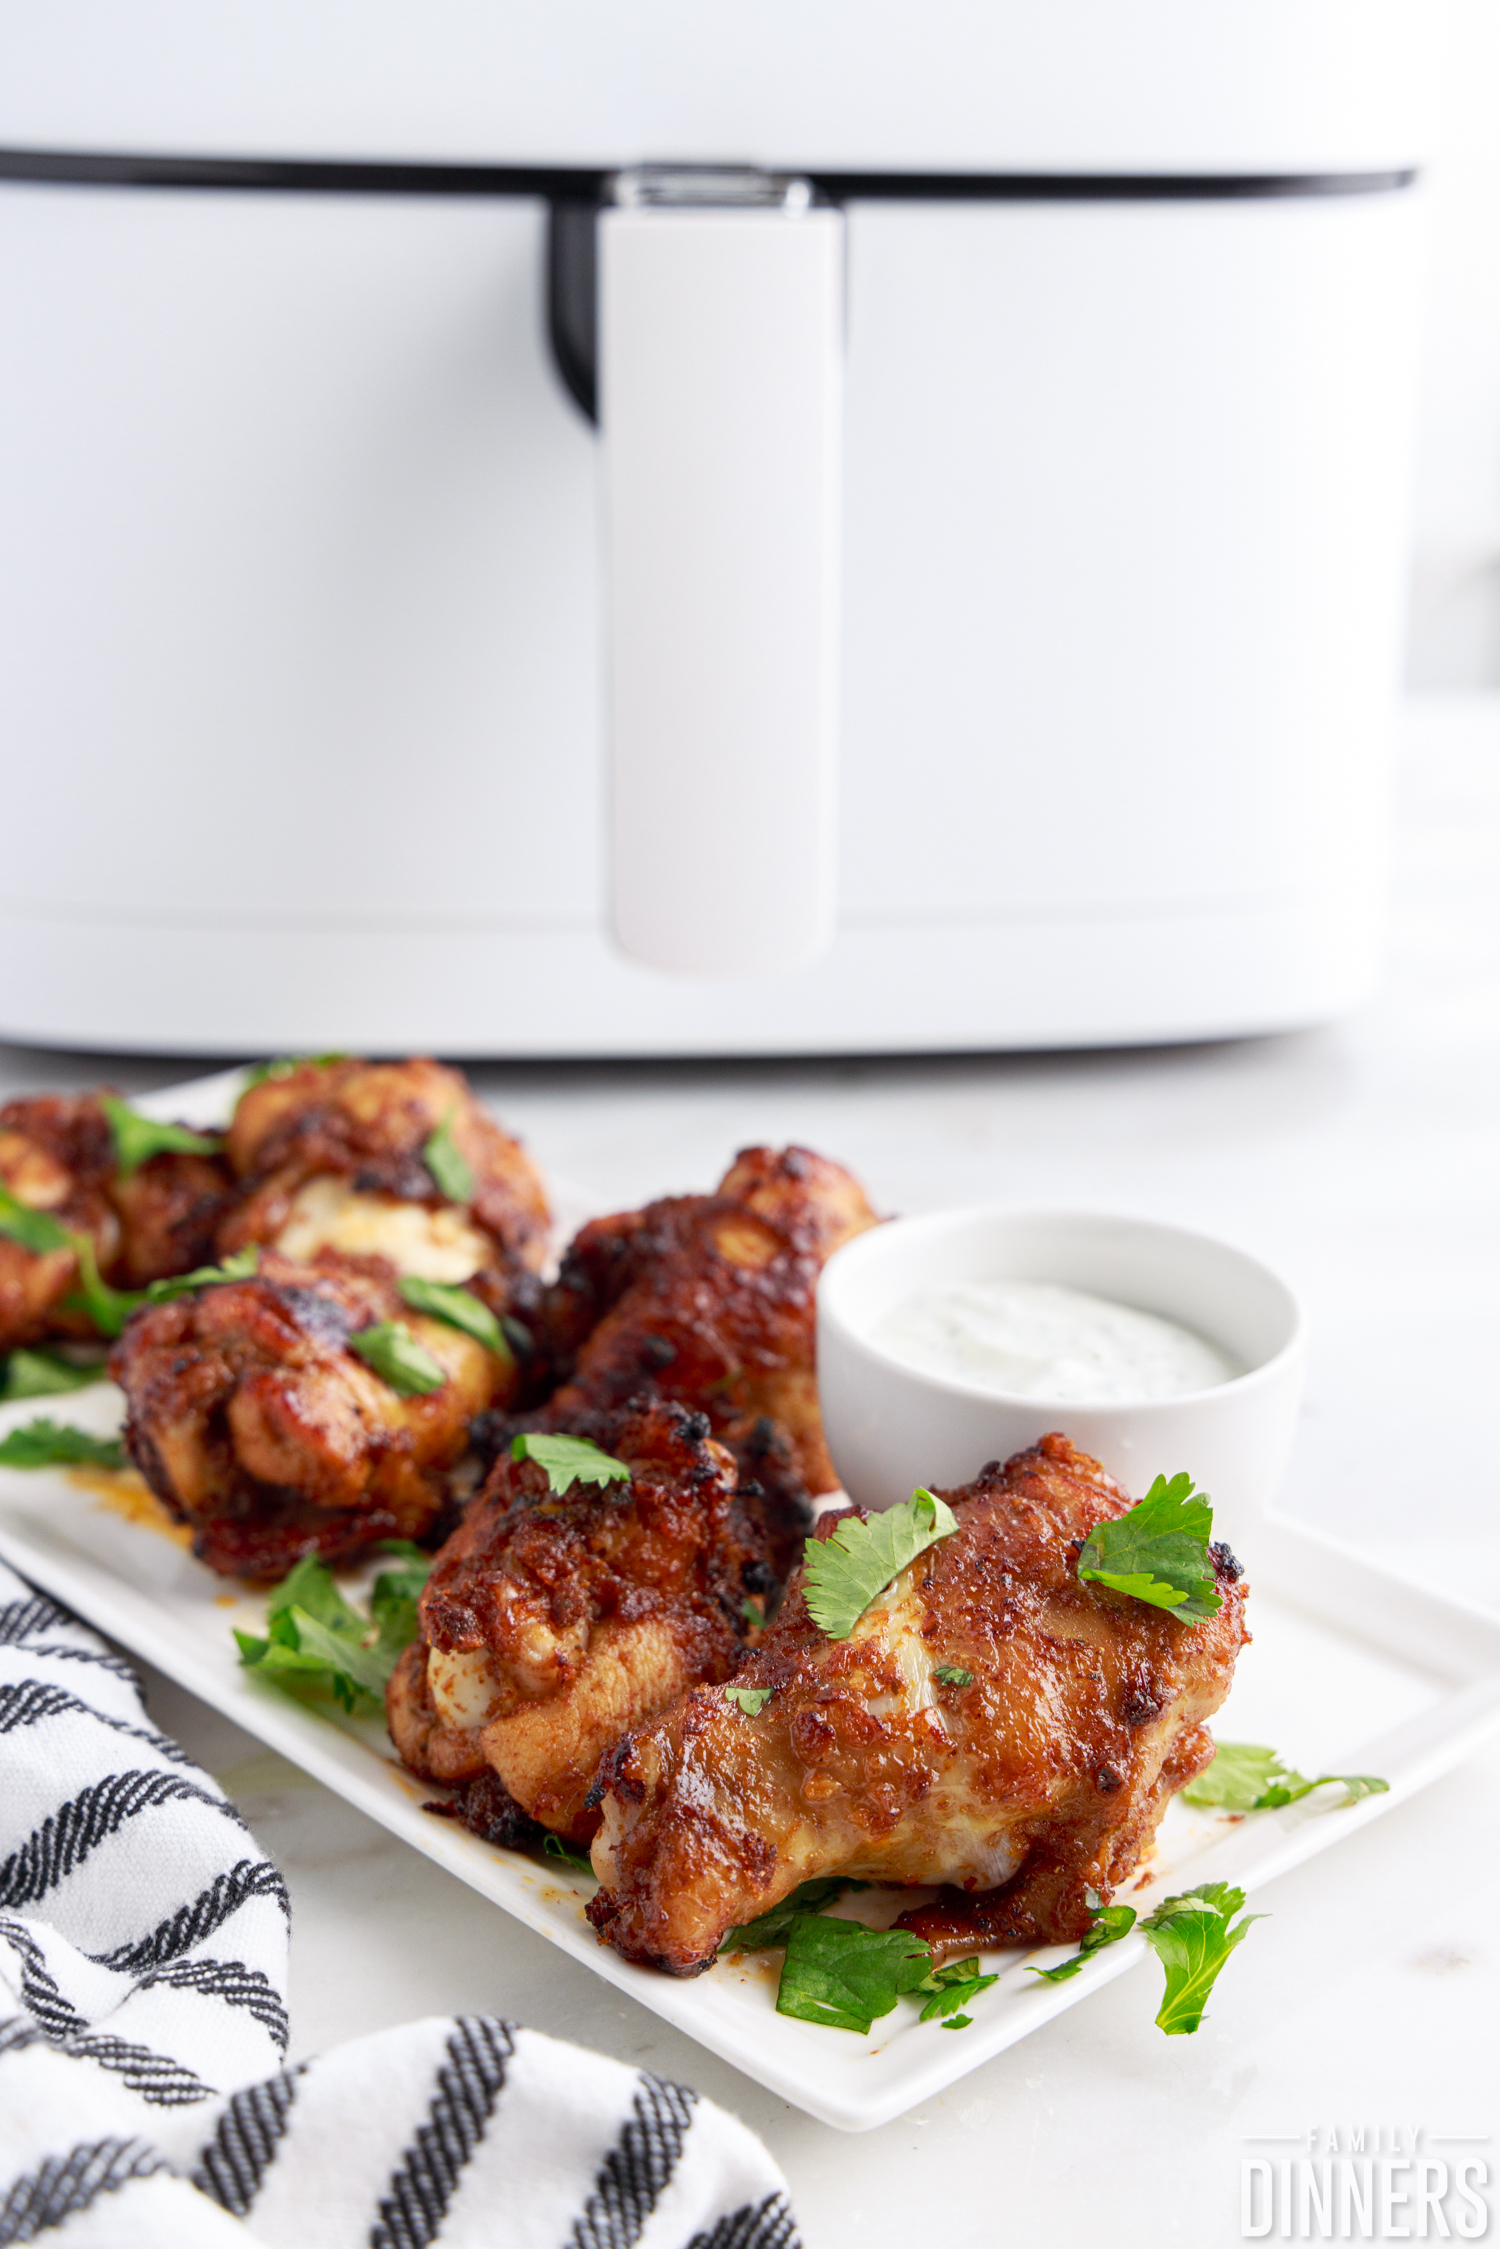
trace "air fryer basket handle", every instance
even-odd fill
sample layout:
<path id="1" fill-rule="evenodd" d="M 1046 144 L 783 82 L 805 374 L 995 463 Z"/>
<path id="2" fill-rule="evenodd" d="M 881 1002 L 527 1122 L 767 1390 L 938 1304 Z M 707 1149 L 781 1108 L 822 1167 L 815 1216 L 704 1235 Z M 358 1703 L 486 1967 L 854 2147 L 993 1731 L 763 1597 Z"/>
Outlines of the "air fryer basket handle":
<path id="1" fill-rule="evenodd" d="M 838 667 L 843 250 L 843 214 L 828 208 L 667 208 L 645 204 L 600 213 L 600 408 L 604 443 L 609 585 L 612 908 L 614 938 L 631 958 L 660 970 L 745 977 L 794 968 L 812 959 L 832 936 Z"/>

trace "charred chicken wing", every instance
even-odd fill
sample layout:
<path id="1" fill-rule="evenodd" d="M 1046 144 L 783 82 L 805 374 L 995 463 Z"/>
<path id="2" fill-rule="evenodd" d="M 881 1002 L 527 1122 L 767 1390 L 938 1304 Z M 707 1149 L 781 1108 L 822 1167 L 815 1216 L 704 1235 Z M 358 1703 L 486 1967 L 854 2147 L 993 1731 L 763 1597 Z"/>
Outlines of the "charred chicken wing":
<path id="1" fill-rule="evenodd" d="M 796 1580 L 782 1611 L 733 1684 L 770 1690 L 758 1715 L 749 1718 L 718 1688 L 699 1686 L 619 1743 L 604 1767 L 603 1824 L 592 1854 L 602 1887 L 589 1912 L 604 1936 L 623 1956 L 686 1976 L 709 1966 L 728 1927 L 753 1920 L 812 1876 L 837 1873 L 901 1885 L 945 1885 L 939 1900 L 902 1920 L 936 1947 L 1079 1941 L 1091 1924 L 1088 1890 L 1107 1900 L 1150 1842 L 1167 1802 L 1213 1755 L 1204 1722 L 1222 1703 L 1244 1638 L 1244 1588 L 1227 1549 L 1212 1549 L 1222 1608 L 1195 1623 L 1076 1577 L 1076 1554 L 1090 1529 L 1131 1504 L 1094 1461 L 1055 1435 L 944 1497 L 957 1513 L 958 1531 L 927 1550 L 876 1599 L 845 1641 L 830 1640 L 811 1620 Z"/>
<path id="2" fill-rule="evenodd" d="M 341 1557 L 382 1536 L 421 1537 L 447 1505 L 445 1474 L 465 1451 L 470 1421 L 510 1375 L 510 1364 L 455 1327 L 417 1315 L 399 1298 L 389 1266 L 326 1255 L 311 1265 L 296 1262 L 264 1251 L 256 1275 L 135 1312 L 111 1358 L 111 1371 L 127 1396 L 126 1446 L 147 1481 L 173 1513 L 193 1526 L 195 1552 L 217 1571 L 278 1578 L 304 1554 Z M 388 1323 L 399 1323 L 445 1378 L 438 1387 L 407 1394 L 351 1347 Z"/>
<path id="3" fill-rule="evenodd" d="M 421 1604 L 421 1638 L 406 1651 L 391 1681 L 387 1706 L 392 1735 L 406 1764 L 425 1779 L 471 1784 L 470 1823 L 497 1840 L 518 1840 L 507 1811 L 583 1843 L 599 1825 L 589 1792 L 602 1755 L 623 1732 L 646 1721 L 685 1686 L 729 1678 L 742 1652 L 746 1595 L 765 1591 L 769 1576 L 759 1529 L 737 1495 L 734 1459 L 710 1437 L 706 1419 L 667 1401 L 644 1401 L 599 1426 L 613 1458 L 629 1466 L 629 1478 L 599 1486 L 576 1483 L 559 1496 L 536 1461 L 502 1458 L 435 1565 Z"/>
<path id="4" fill-rule="evenodd" d="M 126 1173 L 119 1166 L 108 1118 L 96 1095 L 25 1097 L 0 1106 L 0 1185 L 20 1206 L 44 1213 L 72 1233 L 89 1237 L 101 1276 L 116 1288 L 135 1289 L 210 1261 L 216 1228 L 234 1199 L 229 1171 L 214 1155 L 159 1152 Z M 77 1301 L 79 1273 L 76 1253 L 65 1247 L 36 1251 L 0 1232 L 0 1352 L 52 1336 L 89 1337 L 97 1332 L 87 1312 Z"/>
<path id="5" fill-rule="evenodd" d="M 343 1059 L 296 1064 L 253 1084 L 240 1098 L 229 1131 L 226 1151 L 245 1198 L 218 1232 L 221 1255 L 261 1242 L 303 1261 L 323 1250 L 385 1258 L 398 1274 L 449 1284 L 469 1284 L 497 1313 L 506 1311 L 545 1255 L 550 1216 L 542 1182 L 526 1153 L 481 1106 L 460 1074 L 426 1058 L 379 1064 Z"/>
<path id="6" fill-rule="evenodd" d="M 839 1245 L 877 1221 L 858 1183 L 840 1166 L 803 1148 L 742 1150 L 714 1193 L 671 1198 L 585 1225 L 571 1245 L 543 1308 L 543 1333 L 562 1380 L 537 1422 L 548 1429 L 586 1427 L 589 1415 L 643 1393 L 673 1399 L 708 1415 L 714 1436 L 736 1453 L 744 1481 L 758 1486 L 778 1569 L 784 1576 L 811 1518 L 805 1499 L 837 1485 L 822 1433 L 815 1373 L 815 1289 L 822 1266 Z"/>

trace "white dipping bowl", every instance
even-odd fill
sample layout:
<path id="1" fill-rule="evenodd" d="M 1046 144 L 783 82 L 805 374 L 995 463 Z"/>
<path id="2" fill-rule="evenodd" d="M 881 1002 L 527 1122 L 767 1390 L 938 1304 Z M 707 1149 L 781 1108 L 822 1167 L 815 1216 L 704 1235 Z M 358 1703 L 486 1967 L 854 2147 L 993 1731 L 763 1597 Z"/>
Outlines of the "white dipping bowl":
<path id="1" fill-rule="evenodd" d="M 1096 1214 L 976 1208 L 888 1222 L 847 1242 L 827 1263 L 818 1290 L 818 1374 L 823 1421 L 832 1459 L 846 1492 L 860 1505 L 879 1510 L 907 1500 L 915 1487 L 955 1487 L 971 1482 L 983 1464 L 1027 1448 L 1049 1431 L 1060 1431 L 1091 1455 L 1136 1499 L 1158 1475 L 1187 1471 L 1214 1503 L 1215 1534 L 1233 1543 L 1269 1505 L 1280 1483 L 1293 1437 L 1303 1378 L 1305 1324 L 1292 1290 L 1256 1259 L 1211 1237 L 1148 1221 Z M 1163 1316 L 1199 1333 L 1244 1371 L 1224 1383 L 1160 1400 L 1090 1404 L 1009 1393 L 916 1369 L 870 1337 L 881 1321 L 916 1292 L 947 1284 L 1001 1279 L 1065 1285 Z"/>

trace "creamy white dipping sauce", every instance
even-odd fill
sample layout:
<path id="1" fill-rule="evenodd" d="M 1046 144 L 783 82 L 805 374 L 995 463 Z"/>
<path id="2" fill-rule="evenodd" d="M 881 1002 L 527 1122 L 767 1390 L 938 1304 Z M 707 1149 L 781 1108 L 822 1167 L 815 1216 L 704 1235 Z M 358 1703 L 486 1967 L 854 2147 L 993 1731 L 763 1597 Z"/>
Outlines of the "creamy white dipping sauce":
<path id="1" fill-rule="evenodd" d="M 1241 1372 L 1226 1355 L 1197 1334 L 1168 1319 L 1068 1286 L 1015 1280 L 946 1283 L 918 1292 L 887 1314 L 871 1332 L 871 1341 L 913 1369 L 1001 1393 L 1084 1403 L 1142 1402 L 1174 1397 L 1228 1382 Z"/>

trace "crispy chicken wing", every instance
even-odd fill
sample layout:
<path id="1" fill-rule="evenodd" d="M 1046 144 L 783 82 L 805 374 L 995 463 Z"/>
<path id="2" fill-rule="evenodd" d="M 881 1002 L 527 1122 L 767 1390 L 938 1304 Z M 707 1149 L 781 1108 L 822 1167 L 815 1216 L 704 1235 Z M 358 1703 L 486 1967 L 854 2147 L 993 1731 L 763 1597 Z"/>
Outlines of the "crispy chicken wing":
<path id="1" fill-rule="evenodd" d="M 95 1095 L 25 1097 L 0 1106 L 0 1182 L 21 1204 L 45 1212 L 71 1231 L 91 1237 L 102 1277 L 127 1290 L 185 1272 L 211 1258 L 215 1230 L 235 1195 L 228 1170 L 215 1156 L 165 1152 L 153 1156 L 126 1177 L 118 1170 L 109 1122 Z M 0 1352 L 52 1336 L 91 1337 L 96 1331 L 85 1310 L 63 1308 L 79 1287 L 77 1258 L 66 1248 L 38 1253 L 0 1235 Z"/>
<path id="2" fill-rule="evenodd" d="M 1225 1548 L 1213 1549 L 1221 1613 L 1194 1623 L 1076 1577 L 1076 1556 L 1088 1530 L 1131 1504 L 1097 1464 L 1057 1435 L 945 1497 L 958 1514 L 959 1531 L 920 1556 L 869 1608 L 846 1641 L 829 1640 L 811 1620 L 796 1580 L 781 1612 L 734 1682 L 772 1692 L 754 1719 L 712 1687 L 697 1687 L 617 1746 L 604 1766 L 604 1820 L 592 1854 L 602 1888 L 588 1910 L 607 1941 L 626 1957 L 684 1975 L 708 1967 L 727 1928 L 753 1920 L 811 1876 L 836 1873 L 903 1885 L 948 1885 L 937 1903 L 902 1919 L 935 1946 L 1078 1941 L 1090 1927 L 1089 1889 L 1106 1899 L 1149 1845 L 1167 1801 L 1213 1754 L 1204 1722 L 1224 1699 L 1245 1633 L 1239 1568 Z"/>
<path id="3" fill-rule="evenodd" d="M 135 1312 L 111 1357 L 111 1371 L 127 1396 L 126 1446 L 148 1482 L 173 1512 L 193 1526 L 195 1551 L 215 1570 L 255 1577 L 281 1576 L 302 1554 L 345 1555 L 382 1536 L 421 1537 L 446 1507 L 445 1474 L 465 1451 L 470 1421 L 511 1374 L 510 1364 L 450 1325 L 419 1317 L 401 1302 L 388 1265 L 325 1255 L 309 1266 L 271 1252 L 263 1252 L 256 1276 Z M 401 1321 L 447 1375 L 442 1388 L 403 1396 L 349 1348 L 351 1335 L 393 1319 Z"/>
<path id="4" fill-rule="evenodd" d="M 380 1064 L 346 1059 L 297 1064 L 252 1086 L 240 1097 L 229 1131 L 226 1151 L 245 1198 L 218 1232 L 219 1250 L 226 1254 L 256 1241 L 303 1260 L 322 1250 L 385 1257 L 398 1273 L 449 1284 L 470 1284 L 498 1313 L 509 1309 L 545 1255 L 550 1217 L 542 1181 L 527 1155 L 476 1100 L 462 1074 L 426 1059 Z M 435 1134 L 458 1156 L 457 1172 L 430 1154 Z"/>
<path id="5" fill-rule="evenodd" d="M 823 1437 L 815 1373 L 815 1289 L 822 1266 L 839 1244 L 877 1222 L 860 1186 L 844 1168 L 803 1148 L 742 1150 L 714 1193 L 663 1199 L 637 1211 L 594 1220 L 575 1236 L 543 1305 L 541 1333 L 562 1380 L 535 1425 L 568 1430 L 640 1393 L 669 1397 L 707 1414 L 715 1436 L 735 1453 L 744 1479 L 758 1485 L 780 1575 L 790 1567 L 811 1518 L 805 1499 L 837 1484 Z"/>
<path id="6" fill-rule="evenodd" d="M 552 1494 L 541 1466 L 503 1457 L 438 1559 L 421 1602 L 421 1638 L 402 1657 L 387 1694 L 391 1733 L 406 1764 L 424 1777 L 454 1784 L 479 1780 L 473 1824 L 502 1840 L 506 1800 L 530 1818 L 575 1841 L 586 1841 L 599 1823 L 587 1797 L 602 1754 L 628 1727 L 642 1723 L 687 1685 L 729 1678 L 742 1651 L 745 1595 L 764 1591 L 770 1579 L 761 1535 L 738 1496 L 733 1458 L 709 1437 L 707 1420 L 670 1402 L 643 1401 L 598 1426 L 608 1452 L 631 1467 L 630 1480 Z"/>

